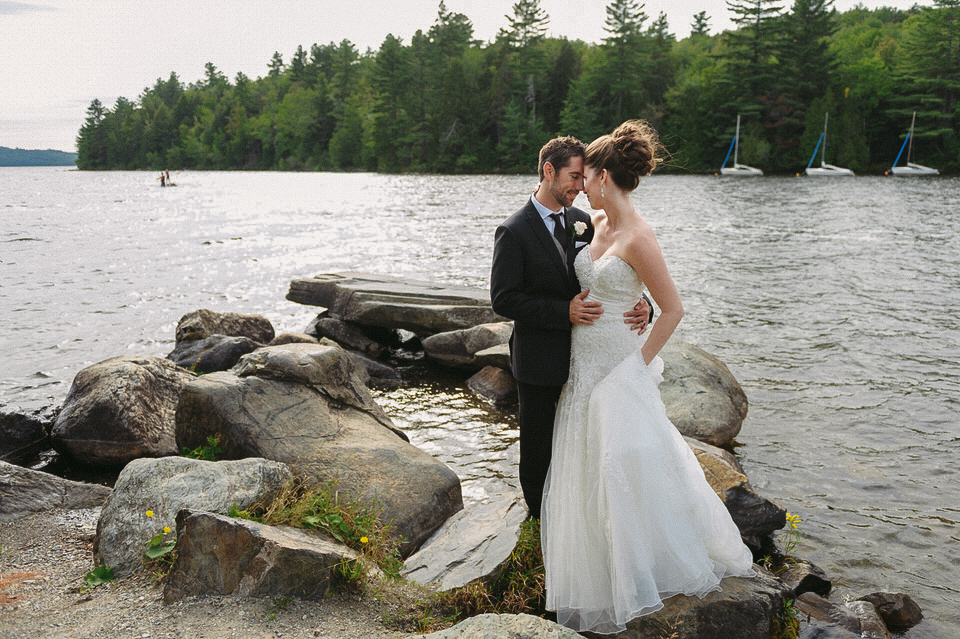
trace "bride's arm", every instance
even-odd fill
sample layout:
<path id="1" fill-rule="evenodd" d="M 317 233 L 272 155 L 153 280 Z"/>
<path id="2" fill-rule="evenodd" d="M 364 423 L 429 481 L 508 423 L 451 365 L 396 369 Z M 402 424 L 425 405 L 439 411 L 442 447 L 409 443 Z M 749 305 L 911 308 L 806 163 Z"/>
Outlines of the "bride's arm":
<path id="1" fill-rule="evenodd" d="M 660 316 L 653 325 L 641 350 L 645 363 L 649 364 L 662 348 L 674 331 L 684 314 L 682 303 L 676 287 L 668 270 L 660 248 L 652 229 L 646 225 L 634 233 L 627 247 L 625 259 L 634 269 L 660 308 Z"/>

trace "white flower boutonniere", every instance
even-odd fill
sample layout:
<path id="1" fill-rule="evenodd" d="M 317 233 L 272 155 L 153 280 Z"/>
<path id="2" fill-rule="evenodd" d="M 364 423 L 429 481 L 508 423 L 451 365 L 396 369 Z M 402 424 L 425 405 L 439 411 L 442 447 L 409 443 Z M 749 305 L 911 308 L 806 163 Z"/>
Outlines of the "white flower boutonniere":
<path id="1" fill-rule="evenodd" d="M 574 234 L 574 238 L 580 237 L 586 232 L 587 228 L 587 224 L 582 221 L 576 221 L 573 225 Z"/>

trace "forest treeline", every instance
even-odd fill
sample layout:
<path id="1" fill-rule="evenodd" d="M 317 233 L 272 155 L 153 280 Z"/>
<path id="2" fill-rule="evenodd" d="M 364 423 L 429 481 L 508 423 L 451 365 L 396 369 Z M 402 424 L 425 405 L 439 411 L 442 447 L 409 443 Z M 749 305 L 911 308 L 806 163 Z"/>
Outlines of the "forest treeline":
<path id="1" fill-rule="evenodd" d="M 236 169 L 414 171 L 452 173 L 532 171 L 542 142 L 560 133 L 589 141 L 631 118 L 648 119 L 661 133 L 673 169 L 687 171 L 719 170 L 734 135 L 737 114 L 742 117 L 739 160 L 773 173 L 801 172 L 811 158 L 829 111 L 826 161 L 862 172 L 882 172 L 893 164 L 916 111 L 911 159 L 949 171 L 960 171 L 960 0 L 934 0 L 930 7 L 837 10 L 826 0 L 726 0 L 735 29 L 711 34 L 710 15 L 695 15 L 690 36 L 679 40 L 671 33 L 665 14 L 649 17 L 638 0 L 613 0 L 606 6 L 604 41 L 596 44 L 546 36 L 549 18 L 537 0 L 518 0 L 494 41 L 477 41 L 470 18 L 440 5 L 435 23 L 406 42 L 390 34 L 377 49 L 361 52 L 349 40 L 297 49 L 288 60 L 275 52 L 265 77 L 252 79 L 240 72 L 232 81 L 209 62 L 203 79 L 186 86 L 175 73 L 146 89 L 135 102 L 121 97 L 111 109 L 94 99 L 76 141 L 80 169 Z"/>

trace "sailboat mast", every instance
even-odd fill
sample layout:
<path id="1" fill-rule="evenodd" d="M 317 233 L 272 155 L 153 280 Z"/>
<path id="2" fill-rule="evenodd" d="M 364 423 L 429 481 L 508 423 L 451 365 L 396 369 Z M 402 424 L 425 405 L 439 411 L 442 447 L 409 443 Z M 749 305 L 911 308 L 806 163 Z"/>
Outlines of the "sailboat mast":
<path id="1" fill-rule="evenodd" d="M 738 113 L 737 120 L 735 139 L 734 160 L 734 168 L 736 168 L 738 161 L 739 137 L 740 124 L 740 120 L 741 116 Z"/>
<path id="2" fill-rule="evenodd" d="M 911 156 L 913 135 L 916 115 L 916 113 L 914 110 L 912 119 L 911 126 L 908 138 L 908 145 L 906 162 L 909 166 Z"/>
<path id="3" fill-rule="evenodd" d="M 826 136 L 827 132 L 828 112 L 825 112 L 825 119 L 823 135 L 823 145 L 821 151 L 821 168 L 825 163 L 825 151 L 827 143 Z"/>

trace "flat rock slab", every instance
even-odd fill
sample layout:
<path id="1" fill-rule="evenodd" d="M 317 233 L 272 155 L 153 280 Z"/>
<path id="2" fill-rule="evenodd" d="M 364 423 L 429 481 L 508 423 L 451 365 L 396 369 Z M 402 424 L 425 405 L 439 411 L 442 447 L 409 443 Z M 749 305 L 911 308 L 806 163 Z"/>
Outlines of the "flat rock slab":
<path id="1" fill-rule="evenodd" d="M 354 272 L 319 274 L 311 278 L 292 280 L 287 296 L 288 300 L 303 304 L 324 307 L 336 318 L 364 325 L 408 330 L 420 336 L 473 327 L 480 324 L 505 321 L 502 317 L 493 312 L 488 292 L 482 289 L 441 285 L 436 283 L 389 276 Z"/>
<path id="2" fill-rule="evenodd" d="M 493 501 L 464 509 L 452 517 L 412 556 L 406 560 L 402 574 L 406 578 L 424 585 L 432 585 L 443 591 L 463 586 L 473 580 L 491 575 L 509 558 L 517 543 L 521 524 L 528 514 L 521 494 L 503 496 Z"/>
<path id="3" fill-rule="evenodd" d="M 44 472 L 21 467 L 0 460 L 0 522 L 11 521 L 31 513 L 59 509 L 81 509 L 101 506 L 111 492 L 110 487 L 67 480 Z"/>

